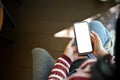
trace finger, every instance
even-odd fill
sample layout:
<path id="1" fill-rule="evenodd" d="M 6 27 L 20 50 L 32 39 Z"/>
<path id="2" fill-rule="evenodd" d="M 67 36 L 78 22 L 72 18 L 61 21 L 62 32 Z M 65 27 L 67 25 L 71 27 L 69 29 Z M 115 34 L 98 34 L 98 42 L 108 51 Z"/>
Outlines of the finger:
<path id="1" fill-rule="evenodd" d="M 67 48 L 71 47 L 73 42 L 74 42 L 74 38 L 72 38 L 67 45 Z"/>
<path id="2" fill-rule="evenodd" d="M 80 59 L 87 59 L 89 57 L 87 56 L 77 56 L 75 60 Z"/>
<path id="3" fill-rule="evenodd" d="M 91 34 L 91 39 L 93 43 L 96 42 L 96 38 L 92 32 L 91 32 L 90 36 Z"/>
<path id="4" fill-rule="evenodd" d="M 80 56 L 77 58 L 83 59 L 88 58 L 88 56 Z"/>
<path id="5" fill-rule="evenodd" d="M 72 48 L 73 48 L 74 53 L 78 53 L 78 49 L 77 46 L 73 46 Z"/>
<path id="6" fill-rule="evenodd" d="M 93 35 L 95 39 L 100 39 L 98 34 L 96 32 L 92 31 L 92 35 Z"/>
<path id="7" fill-rule="evenodd" d="M 92 41 L 96 38 L 95 37 L 92 32 L 90 34 Z"/>

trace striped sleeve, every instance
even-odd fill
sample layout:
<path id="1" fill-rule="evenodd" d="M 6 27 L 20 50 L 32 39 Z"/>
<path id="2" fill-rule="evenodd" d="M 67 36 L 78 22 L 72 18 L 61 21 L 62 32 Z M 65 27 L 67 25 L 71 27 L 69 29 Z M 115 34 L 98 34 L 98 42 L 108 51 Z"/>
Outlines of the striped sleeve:
<path id="1" fill-rule="evenodd" d="M 49 76 L 48 80 L 61 80 L 67 77 L 69 72 L 70 64 L 71 66 L 72 62 L 70 58 L 64 55 L 63 55 L 57 59 L 55 65 L 54 63 L 54 68 L 52 70 L 50 75 Z"/>

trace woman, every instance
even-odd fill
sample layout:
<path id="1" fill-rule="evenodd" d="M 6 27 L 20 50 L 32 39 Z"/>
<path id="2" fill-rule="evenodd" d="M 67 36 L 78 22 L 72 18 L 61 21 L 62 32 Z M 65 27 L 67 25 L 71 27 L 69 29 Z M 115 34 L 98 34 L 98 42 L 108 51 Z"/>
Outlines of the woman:
<path id="1" fill-rule="evenodd" d="M 64 52 L 56 61 L 56 63 L 53 61 L 55 61 L 49 54 L 45 49 L 37 48 L 36 48 L 32 50 L 33 58 L 33 62 L 34 76 L 34 80 L 65 80 L 63 79 L 72 80 L 90 80 L 88 79 L 99 80 L 97 79 L 96 79 L 96 71 L 98 75 L 97 76 L 100 77 L 102 76 L 99 70 L 102 71 L 100 70 L 107 72 L 113 72 L 114 69 L 113 66 L 108 66 L 111 65 L 111 56 L 107 50 L 110 46 L 110 36 L 109 32 L 100 21 L 96 21 L 96 20 L 89 23 L 91 32 L 91 37 L 93 45 L 93 52 L 86 56 L 78 56 L 77 48 L 76 43 L 77 42 L 73 39 L 69 42 Z M 108 73 L 104 74 L 104 78 L 106 76 L 111 76 L 111 74 L 106 74 Z M 101 68 L 106 64 L 107 69 Z M 103 61 L 103 57 L 97 58 L 99 56 L 104 56 L 104 60 Z M 95 64 L 96 62 L 97 60 L 99 63 L 100 64 Z M 102 80 L 104 79 L 100 78 L 98 78 Z M 113 71 L 110 71 L 111 69 Z M 97 69 L 96 67 L 97 65 Z M 109 68 L 110 70 L 108 70 Z M 49 75 L 49 79 L 48 77 Z"/>
<path id="2" fill-rule="evenodd" d="M 94 58 L 90 58 L 86 55 L 87 56 L 79 56 L 78 53 L 77 46 L 72 44 L 76 43 L 75 42 L 74 39 L 71 40 L 66 47 L 66 48 L 63 53 L 62 56 L 61 56 L 57 59 L 55 65 L 54 63 L 54 67 L 51 71 L 51 75 L 50 73 L 48 80 L 89 80 L 93 79 L 94 80 L 96 79 L 94 72 L 95 66 L 96 66 L 99 64 L 96 64 L 97 60 L 99 63 L 99 60 L 100 60 L 100 63 L 108 64 L 106 66 L 105 64 L 105 68 L 104 65 L 99 65 L 100 67 L 99 67 L 100 69 L 98 70 L 102 70 L 106 72 L 108 72 L 104 74 L 104 77 L 107 79 L 109 79 L 112 74 L 112 73 L 114 70 L 114 61 L 112 61 L 112 57 L 111 54 L 109 54 L 105 48 L 108 44 L 110 41 L 110 37 L 108 32 L 105 28 L 101 22 L 97 21 L 93 21 L 89 24 L 93 26 L 91 28 L 95 30 L 91 32 L 91 37 L 93 45 L 93 53 L 90 53 L 90 55 L 94 56 Z M 71 65 L 72 67 L 75 63 L 75 66 L 77 65 L 78 66 L 76 68 L 72 68 L 71 70 Z M 103 57 L 105 58 L 100 59 L 98 60 L 98 57 Z M 101 80 L 105 78 L 99 78 L 98 76 L 99 80 Z M 106 69 L 104 70 L 103 68 L 102 67 L 103 67 Z M 107 69 L 109 70 L 105 71 Z M 97 73 L 98 75 L 100 74 L 98 73 Z M 77 62 L 77 64 L 76 63 L 74 62 Z M 111 71 L 111 74 L 108 73 L 110 73 Z M 99 76 L 101 77 L 101 75 Z"/>

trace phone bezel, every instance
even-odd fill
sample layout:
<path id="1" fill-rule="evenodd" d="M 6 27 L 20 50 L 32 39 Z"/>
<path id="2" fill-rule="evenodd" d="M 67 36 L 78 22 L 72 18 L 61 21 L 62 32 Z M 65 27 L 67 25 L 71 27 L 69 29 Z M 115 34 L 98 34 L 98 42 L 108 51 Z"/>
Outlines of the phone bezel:
<path id="1" fill-rule="evenodd" d="M 75 30 L 75 24 L 78 24 L 79 23 L 80 24 L 80 23 L 87 23 L 88 26 L 88 32 L 89 32 L 90 42 L 91 43 L 90 47 L 91 46 L 91 51 L 86 51 L 86 52 L 79 52 L 79 50 L 78 51 L 79 52 L 79 55 L 86 55 L 90 53 L 92 53 L 93 50 L 93 46 L 92 46 L 92 40 L 91 40 L 91 36 L 90 35 L 89 23 L 86 21 L 77 22 L 73 24 L 73 27 L 74 27 L 75 40 L 77 40 L 77 38 L 76 38 L 76 30 Z M 76 46 L 78 47 L 78 42 L 76 41 L 77 45 Z M 78 49 L 79 49 L 79 48 Z"/>

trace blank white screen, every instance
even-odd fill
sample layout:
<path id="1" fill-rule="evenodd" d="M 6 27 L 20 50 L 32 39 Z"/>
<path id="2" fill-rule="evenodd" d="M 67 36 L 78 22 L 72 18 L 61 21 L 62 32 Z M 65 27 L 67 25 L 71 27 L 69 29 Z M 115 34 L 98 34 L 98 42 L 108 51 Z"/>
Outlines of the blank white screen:
<path id="1" fill-rule="evenodd" d="M 74 24 L 75 32 L 76 39 L 79 53 L 84 53 L 93 51 L 92 50 L 92 46 L 90 36 L 88 25 L 88 23 L 86 22 L 82 22 L 80 23 L 76 23 Z"/>

